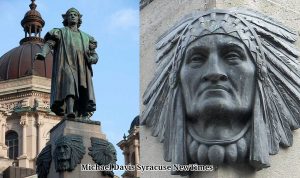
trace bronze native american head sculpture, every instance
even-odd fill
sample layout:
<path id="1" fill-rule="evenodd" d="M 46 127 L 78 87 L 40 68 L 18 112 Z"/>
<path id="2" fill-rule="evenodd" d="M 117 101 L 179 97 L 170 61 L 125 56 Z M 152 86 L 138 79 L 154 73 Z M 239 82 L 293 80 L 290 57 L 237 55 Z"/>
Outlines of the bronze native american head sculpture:
<path id="1" fill-rule="evenodd" d="M 82 158 L 85 153 L 85 146 L 84 148 L 82 137 L 77 135 L 67 135 L 65 136 L 61 136 L 55 141 L 56 148 L 55 148 L 53 157 L 55 165 L 55 168 L 57 172 L 67 171 L 71 172 L 70 171 L 74 170 L 76 166 L 80 163 Z"/>
<path id="2" fill-rule="evenodd" d="M 297 33 L 278 22 L 262 14 L 252 10 L 241 9 L 219 10 L 215 9 L 205 12 L 195 13 L 185 18 L 173 28 L 160 38 L 157 43 L 157 69 L 154 77 L 143 95 L 144 110 L 141 117 L 142 124 L 152 128 L 152 136 L 157 136 L 164 146 L 164 159 L 175 164 L 212 164 L 217 165 L 241 162 L 248 163 L 256 169 L 270 167 L 269 154 L 278 154 L 279 146 L 288 147 L 292 145 L 293 141 L 292 130 L 299 128 L 300 124 L 300 76 L 298 56 L 299 52 L 293 44 L 297 38 Z M 187 174 L 182 172 L 172 172 L 172 174 Z"/>

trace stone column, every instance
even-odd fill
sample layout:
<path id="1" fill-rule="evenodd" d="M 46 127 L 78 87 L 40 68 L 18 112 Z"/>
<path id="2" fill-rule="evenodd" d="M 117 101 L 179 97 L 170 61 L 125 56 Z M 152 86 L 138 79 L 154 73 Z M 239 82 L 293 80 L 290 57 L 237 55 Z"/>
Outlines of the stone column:
<path id="1" fill-rule="evenodd" d="M 3 132 L 0 132 L 0 145 L 4 145 L 5 143 L 5 139 L 3 139 Z M 0 115 L 0 126 L 2 126 L 2 124 L 4 121 L 2 117 L 2 115 Z M 1 127 L 1 129 L 2 129 L 2 128 Z"/>
<path id="2" fill-rule="evenodd" d="M 129 164 L 128 151 L 126 147 L 122 148 L 123 150 L 124 159 L 125 165 Z"/>
<path id="3" fill-rule="evenodd" d="M 138 164 L 140 164 L 139 151 L 139 140 L 135 138 L 134 141 L 134 146 L 135 158 L 135 162 L 136 166 Z M 135 177 L 140 177 L 140 170 L 139 172 L 136 168 L 135 173 Z"/>
<path id="4" fill-rule="evenodd" d="M 20 124 L 23 128 L 22 131 L 22 142 L 23 146 L 22 151 L 22 156 L 27 156 L 27 139 L 26 141 L 27 135 L 27 127 L 28 123 L 27 118 L 27 114 L 26 114 L 22 116 L 21 117 Z"/>
<path id="5" fill-rule="evenodd" d="M 5 138 L 6 126 L 7 126 L 6 122 L 3 122 L 2 125 L 2 139 L 5 145 Z"/>
<path id="6" fill-rule="evenodd" d="M 22 148 L 22 152 L 21 156 L 18 157 L 19 163 L 19 167 L 29 167 L 29 160 L 26 158 L 28 158 L 27 151 L 27 134 L 28 120 L 28 116 L 26 112 L 25 114 L 21 116 L 20 123 L 20 124 L 22 127 L 22 143 L 23 147 Z"/>
<path id="7" fill-rule="evenodd" d="M 37 132 L 37 153 L 38 155 L 43 148 L 44 146 L 42 143 L 42 128 L 44 124 L 44 120 L 43 120 L 45 116 L 42 114 L 38 114 L 38 117 L 36 122 Z"/>
<path id="8" fill-rule="evenodd" d="M 0 153 L 0 157 L 5 158 L 7 158 L 7 149 L 8 149 L 6 145 L 5 144 L 5 139 L 6 125 L 7 127 L 6 121 L 3 120 L 1 124 L 1 127 L 2 131 L 0 132 L 1 134 L 1 143 L 0 141 L 1 145 L 0 143 L 1 147 L 0 148 L 1 148 Z"/>
<path id="9" fill-rule="evenodd" d="M 135 162 L 136 164 L 140 164 L 139 153 L 139 142 L 136 138 L 134 141 L 134 145 L 135 157 Z"/>
<path id="10" fill-rule="evenodd" d="M 5 158 L 5 161 L 8 157 L 8 153 L 7 155 L 8 148 L 5 143 L 5 139 L 6 129 L 7 131 L 6 127 L 7 127 L 6 121 L 7 115 L 5 114 L 5 110 L 4 110 L 2 105 L 0 105 L 0 129 L 3 129 L 0 132 L 0 156 L 2 159 Z M 0 172 L 2 172 L 1 169 L 0 167 Z M 0 160 L 0 164 L 1 166 L 1 162 Z"/>

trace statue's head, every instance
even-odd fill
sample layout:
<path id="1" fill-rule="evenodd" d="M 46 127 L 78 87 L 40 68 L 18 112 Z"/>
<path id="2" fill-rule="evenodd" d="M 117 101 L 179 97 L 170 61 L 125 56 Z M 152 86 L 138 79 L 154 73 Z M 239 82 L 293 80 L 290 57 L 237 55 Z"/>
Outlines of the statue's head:
<path id="1" fill-rule="evenodd" d="M 70 161 L 71 157 L 71 150 L 70 143 L 69 145 L 66 141 L 65 143 L 61 142 L 63 143 L 59 143 L 56 148 L 57 150 L 58 161 L 64 162 L 65 161 Z"/>
<path id="2" fill-rule="evenodd" d="M 230 9 L 232 10 L 213 10 L 202 13 L 194 14 L 186 18 L 158 40 L 157 45 L 158 56 L 157 60 L 158 66 L 154 78 L 150 83 L 144 95 L 145 110 L 142 115 L 142 123 L 152 128 L 152 134 L 159 137 L 160 141 L 164 143 L 164 157 L 166 161 L 170 161 L 175 164 L 229 164 L 237 162 L 246 162 L 258 169 L 269 167 L 269 154 L 276 154 L 279 149 L 279 144 L 286 147 L 292 145 L 292 134 L 291 130 L 299 127 L 300 92 L 299 64 L 297 60 L 299 53 L 292 44 L 297 38 L 296 33 L 270 18 L 250 10 Z"/>
<path id="3" fill-rule="evenodd" d="M 78 10 L 74 8 L 70 8 L 66 13 L 62 15 L 63 19 L 63 25 L 65 26 L 69 26 L 73 24 L 77 24 L 78 29 L 82 23 L 82 16 Z"/>
<path id="4" fill-rule="evenodd" d="M 212 141 L 230 139 L 235 136 L 245 128 L 250 119 L 253 103 L 255 84 L 255 65 L 251 55 L 247 48 L 241 40 L 233 36 L 219 33 L 201 36 L 192 42 L 188 44 L 183 57 L 181 67 L 179 72 L 180 86 L 183 98 L 183 101 L 186 112 L 188 128 L 194 130 L 198 137 Z"/>
<path id="5" fill-rule="evenodd" d="M 63 136 L 59 137 L 55 143 L 54 158 L 55 163 L 56 171 L 60 172 L 61 171 L 72 171 L 80 161 L 85 153 L 85 149 L 83 145 L 82 139 L 80 136 L 72 135 L 66 135 L 68 136 Z"/>

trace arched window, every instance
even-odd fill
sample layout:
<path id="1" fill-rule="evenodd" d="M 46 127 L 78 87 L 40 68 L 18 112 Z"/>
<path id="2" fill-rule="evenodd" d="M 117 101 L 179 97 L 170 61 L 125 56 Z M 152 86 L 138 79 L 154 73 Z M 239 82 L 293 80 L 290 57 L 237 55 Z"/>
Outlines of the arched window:
<path id="1" fill-rule="evenodd" d="M 18 134 L 14 131 L 8 131 L 5 136 L 5 143 L 8 147 L 8 155 L 9 159 L 14 159 L 15 161 L 18 156 Z"/>

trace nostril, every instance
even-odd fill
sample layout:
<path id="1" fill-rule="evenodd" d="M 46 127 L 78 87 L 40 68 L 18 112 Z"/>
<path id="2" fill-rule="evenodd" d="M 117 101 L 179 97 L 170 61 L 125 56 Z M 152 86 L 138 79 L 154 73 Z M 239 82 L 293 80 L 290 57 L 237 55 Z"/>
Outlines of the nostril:
<path id="1" fill-rule="evenodd" d="M 206 75 L 203 79 L 205 80 L 203 81 L 208 81 L 209 80 L 207 76 Z"/>
<path id="2" fill-rule="evenodd" d="M 217 73 L 213 73 L 215 74 L 210 74 L 203 77 L 203 80 L 206 81 L 227 81 L 228 79 L 228 77 L 226 75 Z"/>
<path id="3" fill-rule="evenodd" d="M 221 75 L 220 78 L 221 81 L 225 81 L 229 78 L 225 75 Z"/>

